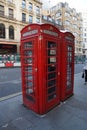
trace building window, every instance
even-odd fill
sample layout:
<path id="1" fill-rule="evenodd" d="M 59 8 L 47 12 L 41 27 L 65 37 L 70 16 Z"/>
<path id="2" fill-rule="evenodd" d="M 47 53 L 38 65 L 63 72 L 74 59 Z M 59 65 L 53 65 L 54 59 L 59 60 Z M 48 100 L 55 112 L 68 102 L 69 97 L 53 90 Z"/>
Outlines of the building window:
<path id="1" fill-rule="evenodd" d="M 70 17 L 70 14 L 66 12 L 65 11 L 65 16 Z"/>
<path id="2" fill-rule="evenodd" d="M 79 30 L 82 31 L 82 27 L 79 27 Z"/>
<path id="3" fill-rule="evenodd" d="M 75 29 L 77 29 L 77 25 L 74 24 L 73 27 Z"/>
<path id="4" fill-rule="evenodd" d="M 13 26 L 9 26 L 9 39 L 14 39 L 14 27 Z"/>
<path id="5" fill-rule="evenodd" d="M 26 6 L 26 1 L 24 0 L 22 0 L 22 8 L 25 8 Z"/>
<path id="6" fill-rule="evenodd" d="M 0 16 L 4 16 L 4 6 L 0 5 Z"/>
<path id="7" fill-rule="evenodd" d="M 56 17 L 60 17 L 61 16 L 61 12 L 57 13 L 56 12 Z"/>
<path id="8" fill-rule="evenodd" d="M 43 20 L 47 20 L 47 16 L 43 15 L 42 18 Z"/>
<path id="9" fill-rule="evenodd" d="M 65 21 L 65 25 L 70 25 L 70 22 L 69 21 Z"/>
<path id="10" fill-rule="evenodd" d="M 40 18 L 36 18 L 36 23 L 40 23 Z"/>
<path id="11" fill-rule="evenodd" d="M 22 21 L 25 22 L 26 22 L 26 14 L 24 13 L 22 13 Z"/>
<path id="12" fill-rule="evenodd" d="M 81 52 L 81 48 L 79 48 L 79 52 Z"/>
<path id="13" fill-rule="evenodd" d="M 4 24 L 0 24 L 0 38 L 5 38 L 5 25 Z"/>
<path id="14" fill-rule="evenodd" d="M 87 42 L 87 38 L 84 38 L 84 42 Z"/>
<path id="15" fill-rule="evenodd" d="M 13 9 L 9 8 L 9 18 L 13 18 Z"/>
<path id="16" fill-rule="evenodd" d="M 72 20 L 77 21 L 77 18 L 75 17 L 72 18 L 74 19 Z"/>
<path id="17" fill-rule="evenodd" d="M 29 15 L 29 23 L 32 23 L 33 21 L 33 16 Z"/>
<path id="18" fill-rule="evenodd" d="M 36 8 L 36 14 L 40 14 L 40 9 L 37 5 Z"/>
<path id="19" fill-rule="evenodd" d="M 29 3 L 29 11 L 32 11 L 33 10 L 33 6 L 32 3 Z"/>
<path id="20" fill-rule="evenodd" d="M 48 17 L 48 21 L 51 22 L 54 20 L 49 16 Z"/>
<path id="21" fill-rule="evenodd" d="M 85 33 L 86 38 L 87 37 L 87 33 Z"/>

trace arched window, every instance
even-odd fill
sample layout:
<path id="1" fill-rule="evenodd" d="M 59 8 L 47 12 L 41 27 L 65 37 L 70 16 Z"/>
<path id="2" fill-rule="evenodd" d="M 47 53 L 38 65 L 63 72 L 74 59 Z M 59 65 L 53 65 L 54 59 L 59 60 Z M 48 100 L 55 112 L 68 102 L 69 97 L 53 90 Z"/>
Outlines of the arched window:
<path id="1" fill-rule="evenodd" d="M 5 25 L 1 23 L 0 26 L 0 38 L 5 38 Z"/>
<path id="2" fill-rule="evenodd" d="M 14 27 L 13 26 L 9 26 L 9 39 L 14 39 Z"/>

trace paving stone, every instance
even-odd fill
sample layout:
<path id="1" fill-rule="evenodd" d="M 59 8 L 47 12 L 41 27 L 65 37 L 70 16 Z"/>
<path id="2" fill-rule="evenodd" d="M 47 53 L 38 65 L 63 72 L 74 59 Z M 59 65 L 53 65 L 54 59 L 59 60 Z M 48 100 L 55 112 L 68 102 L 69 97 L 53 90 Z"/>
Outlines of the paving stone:
<path id="1" fill-rule="evenodd" d="M 19 130 L 26 130 L 28 128 L 32 127 L 32 123 L 21 117 L 18 117 L 16 120 L 12 121 L 12 124 Z"/>
<path id="2" fill-rule="evenodd" d="M 11 124 L 3 124 L 0 128 L 0 130 L 18 130 L 16 127 Z"/>
<path id="3" fill-rule="evenodd" d="M 87 130 L 87 122 L 82 119 L 75 116 L 71 116 L 73 117 L 68 121 L 66 121 L 66 122 L 62 127 L 63 130 Z"/>

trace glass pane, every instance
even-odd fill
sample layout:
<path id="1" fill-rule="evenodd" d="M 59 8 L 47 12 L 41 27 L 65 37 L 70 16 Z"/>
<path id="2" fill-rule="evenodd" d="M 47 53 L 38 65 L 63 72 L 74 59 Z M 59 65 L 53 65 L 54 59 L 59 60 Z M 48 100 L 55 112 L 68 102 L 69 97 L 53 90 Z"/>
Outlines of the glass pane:
<path id="1" fill-rule="evenodd" d="M 55 72 L 53 73 L 48 74 L 48 80 L 54 78 L 56 78 L 56 73 Z"/>
<path id="2" fill-rule="evenodd" d="M 55 56 L 56 54 L 56 50 L 52 49 L 51 49 L 49 50 L 48 51 L 48 56 Z"/>
<path id="3" fill-rule="evenodd" d="M 24 42 L 24 47 L 25 49 L 30 48 L 32 48 L 33 47 L 32 42 L 26 42 L 25 44 Z"/>
<path id="4" fill-rule="evenodd" d="M 26 75 L 26 79 L 29 80 L 33 80 L 33 76 L 31 75 Z"/>
<path id="5" fill-rule="evenodd" d="M 27 50 L 29 51 L 25 51 L 25 56 L 32 56 L 32 50 Z"/>
<path id="6" fill-rule="evenodd" d="M 33 89 L 31 88 L 27 88 L 29 89 L 26 89 L 27 94 L 32 94 L 33 93 Z"/>
<path id="7" fill-rule="evenodd" d="M 56 57 L 52 57 L 48 58 L 48 64 L 55 63 L 56 63 Z"/>
<path id="8" fill-rule="evenodd" d="M 56 94 L 51 94 L 53 95 L 48 96 L 48 100 L 52 100 L 52 99 L 56 98 Z"/>
<path id="9" fill-rule="evenodd" d="M 26 58 L 25 61 L 26 64 L 32 64 L 32 58 Z"/>
<path id="10" fill-rule="evenodd" d="M 55 91 L 56 87 L 53 87 L 48 89 L 48 94 L 49 94 Z"/>
<path id="11" fill-rule="evenodd" d="M 71 88 L 71 81 L 69 79 L 67 82 L 67 89 Z"/>
<path id="12" fill-rule="evenodd" d="M 30 72 L 31 74 L 32 70 L 32 66 L 27 66 L 29 67 L 25 67 L 25 71 L 28 72 Z"/>
<path id="13" fill-rule="evenodd" d="M 26 87 L 32 87 L 33 86 L 33 82 L 26 81 Z"/>
<path id="14" fill-rule="evenodd" d="M 56 66 L 48 66 L 48 72 L 53 71 L 57 70 L 56 69 Z"/>
<path id="15" fill-rule="evenodd" d="M 48 87 L 52 86 L 56 84 L 56 80 L 50 80 L 52 81 L 48 81 Z"/>
<path id="16" fill-rule="evenodd" d="M 48 41 L 48 48 L 55 48 L 56 47 L 56 43 L 54 42 Z"/>

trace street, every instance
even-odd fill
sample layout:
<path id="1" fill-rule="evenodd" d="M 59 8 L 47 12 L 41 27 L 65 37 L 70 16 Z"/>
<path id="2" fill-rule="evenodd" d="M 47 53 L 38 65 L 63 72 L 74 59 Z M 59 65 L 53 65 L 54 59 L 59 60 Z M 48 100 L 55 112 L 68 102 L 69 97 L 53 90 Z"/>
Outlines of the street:
<path id="1" fill-rule="evenodd" d="M 22 95 L 16 96 L 12 98 L 7 99 L 9 100 L 0 101 L 0 130 L 58 130 L 87 130 L 87 92 L 87 83 L 85 86 L 84 81 L 81 77 L 81 73 L 77 73 L 79 74 L 75 74 L 74 83 L 74 95 L 67 99 L 66 101 L 62 102 L 54 108 L 47 113 L 43 115 L 39 115 L 32 111 L 31 109 L 24 107 L 23 102 Z M 42 127 L 43 126 L 45 127 Z"/>
<path id="2" fill-rule="evenodd" d="M 1 74 L 0 79 L 0 98 L 6 96 L 10 95 L 11 94 L 17 93 L 21 91 L 21 77 L 20 68 L 0 68 L 0 76 Z"/>
<path id="3" fill-rule="evenodd" d="M 84 64 L 75 64 L 75 74 L 82 72 Z"/>
<path id="4" fill-rule="evenodd" d="M 21 86 L 21 69 L 19 68 L 0 68 L 0 76 L 1 74 L 0 79 L 0 98 L 5 97 L 9 95 L 11 95 L 21 92 L 22 87 Z M 84 64 L 75 64 L 75 74 L 82 72 L 82 69 Z"/>

